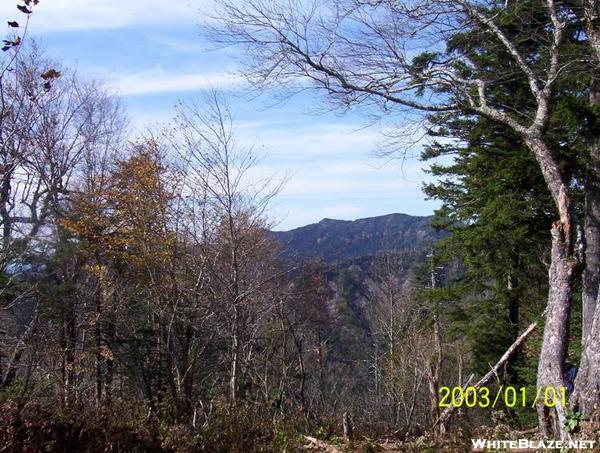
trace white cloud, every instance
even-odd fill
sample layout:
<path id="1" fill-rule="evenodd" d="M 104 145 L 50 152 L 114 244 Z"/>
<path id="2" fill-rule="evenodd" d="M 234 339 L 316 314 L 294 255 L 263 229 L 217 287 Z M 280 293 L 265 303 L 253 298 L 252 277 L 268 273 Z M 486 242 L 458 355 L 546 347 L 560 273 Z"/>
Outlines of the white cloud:
<path id="1" fill-rule="evenodd" d="M 133 0 L 129 1 L 117 0 L 41 0 L 39 4 L 34 7 L 34 12 L 31 17 L 31 29 L 33 33 L 45 32 L 117 28 L 132 25 L 142 25 L 163 24 L 183 22 L 189 23 L 199 21 L 200 17 L 197 13 L 198 9 L 210 7 L 212 2 L 208 0 Z M 0 6 L 0 16 L 9 19 L 14 19 L 24 22 L 23 15 L 16 8 L 17 0 L 3 0 Z"/>
<path id="2" fill-rule="evenodd" d="M 279 159 L 300 160 L 304 162 L 308 159 L 313 159 L 323 156 L 329 156 L 338 155 L 345 158 L 358 155 L 365 157 L 374 149 L 382 137 L 375 128 L 359 129 L 357 125 L 345 123 L 331 123 L 323 124 L 324 120 L 312 117 L 300 117 L 298 121 L 275 119 L 271 121 L 266 121 L 242 123 L 236 126 L 240 139 L 245 143 L 254 143 L 273 157 Z M 289 112 L 282 112 L 281 117 L 289 117 Z"/>
<path id="3" fill-rule="evenodd" d="M 205 73 L 197 72 L 184 74 L 167 72 L 158 68 L 128 74 L 116 75 L 110 75 L 109 84 L 115 87 L 118 93 L 124 96 L 128 96 L 176 92 L 182 92 L 199 90 L 204 89 L 225 89 L 234 87 L 242 83 L 242 79 L 234 74 L 227 72 L 221 72 Z"/>

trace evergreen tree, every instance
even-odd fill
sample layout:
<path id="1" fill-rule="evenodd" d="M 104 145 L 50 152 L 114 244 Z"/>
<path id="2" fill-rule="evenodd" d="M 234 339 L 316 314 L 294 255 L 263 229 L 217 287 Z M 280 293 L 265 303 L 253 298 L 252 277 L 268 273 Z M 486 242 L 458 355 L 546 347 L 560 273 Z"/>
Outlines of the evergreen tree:
<path id="1" fill-rule="evenodd" d="M 542 312 L 547 294 L 547 268 L 550 257 L 549 232 L 555 216 L 553 201 L 537 162 L 521 139 L 508 128 L 483 117 L 434 115 L 430 118 L 433 125 L 429 133 L 437 140 L 422 153 L 422 159 L 434 161 L 429 170 L 439 180 L 424 187 L 427 196 L 442 201 L 442 206 L 436 213 L 436 226 L 450 230 L 451 235 L 439 243 L 440 259 L 448 261 L 458 258 L 465 267 L 464 275 L 452 285 L 463 300 L 451 314 L 454 329 L 467 336 L 471 345 L 474 371 L 480 374 L 487 372 L 489 363 L 494 363 L 515 339 L 521 327 L 530 322 Z M 575 210 L 580 211 L 582 203 L 579 189 L 584 167 L 584 126 L 589 115 L 587 107 L 586 76 L 574 72 L 559 79 L 552 101 L 552 113 L 547 133 L 547 141 L 575 193 Z M 468 33 L 458 34 L 450 41 L 450 51 L 457 47 L 468 54 L 482 73 L 492 70 L 507 80 L 490 88 L 490 98 L 505 109 L 525 116 L 533 112 L 527 82 L 520 77 L 510 78 L 519 72 L 503 47 L 495 46 L 478 29 Z M 543 8 L 536 7 L 537 2 L 523 2 L 516 6 L 512 14 L 503 14 L 504 26 L 511 34 L 510 39 L 525 47 L 541 61 L 546 57 L 543 24 L 547 22 Z M 540 337 L 509 362 L 507 379 L 510 384 L 534 384 Z M 571 54 L 582 52 L 576 37 L 578 29 L 574 22 L 570 31 L 573 39 L 567 45 Z M 578 340 L 580 334 L 579 311 L 573 317 L 571 336 Z"/>

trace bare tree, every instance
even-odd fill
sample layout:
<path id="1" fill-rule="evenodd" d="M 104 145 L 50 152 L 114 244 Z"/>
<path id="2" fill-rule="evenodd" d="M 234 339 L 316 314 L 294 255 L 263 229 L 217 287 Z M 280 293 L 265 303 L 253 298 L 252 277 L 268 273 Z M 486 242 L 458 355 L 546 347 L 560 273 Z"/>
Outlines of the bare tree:
<path id="1" fill-rule="evenodd" d="M 72 186 L 73 178 L 84 161 L 105 152 L 117 144 L 124 125 L 123 118 L 119 104 L 99 84 L 82 82 L 71 70 L 56 71 L 57 64 L 45 58 L 35 44 L 30 51 L 20 56 L 18 68 L 12 80 L 3 82 L 1 94 L 5 111 L 1 142 L 2 148 L 3 181 L 1 197 L 2 249 L 2 270 L 15 257 L 11 255 L 17 250 L 25 250 L 51 216 L 58 213 Z M 56 80 L 49 87 L 39 73 L 45 68 L 52 68 Z M 13 241 L 18 241 L 19 247 L 14 247 Z"/>
<path id="2" fill-rule="evenodd" d="M 272 266 L 274 250 L 266 233 L 268 226 L 265 219 L 265 213 L 270 201 L 282 185 L 272 183 L 271 179 L 262 179 L 251 173 L 259 158 L 254 149 L 241 147 L 236 141 L 233 117 L 224 98 L 216 92 L 206 93 L 202 101 L 179 106 L 172 143 L 185 164 L 186 185 L 183 192 L 189 197 L 192 212 L 190 233 L 195 240 L 195 244 L 207 258 L 207 267 L 212 285 L 213 310 L 222 321 L 228 341 L 229 395 L 230 404 L 235 405 L 239 398 L 240 382 L 245 376 L 256 352 L 255 347 L 261 324 L 265 317 L 274 313 L 275 306 L 268 289 L 282 274 Z"/>
<path id="3" fill-rule="evenodd" d="M 416 297 L 416 285 L 413 274 L 402 277 L 398 270 L 403 268 L 405 257 L 391 253 L 387 253 L 379 257 L 374 272 L 375 277 L 368 285 L 369 317 L 374 340 L 372 371 L 374 375 L 376 407 L 389 407 L 391 414 L 390 424 L 399 432 L 410 433 L 418 425 L 434 424 L 438 407 L 431 407 L 427 402 L 433 404 L 437 403 L 438 388 L 432 381 L 432 371 L 439 377 L 442 368 L 435 370 L 436 356 L 431 334 L 424 327 L 422 322 L 427 310 Z M 425 391 L 429 384 L 433 384 L 433 395 L 428 395 Z"/>
<path id="4" fill-rule="evenodd" d="M 62 215 L 77 181 L 81 181 L 83 163 L 113 147 L 120 140 L 124 125 L 120 105 L 99 84 L 81 81 L 73 71 L 60 68 L 56 63 L 46 59 L 36 45 L 32 44 L 16 58 L 14 70 L 3 76 L 0 88 L 2 127 L 0 131 L 0 165 L 2 170 L 0 192 L 0 225 L 2 233 L 0 256 L 0 272 L 7 277 L 0 290 L 3 295 L 11 286 L 12 281 L 31 268 L 26 259 L 43 250 L 50 248 L 56 224 L 50 225 Z M 34 331 L 33 327 L 23 331 L 17 344 L 6 367 L 3 384 L 10 383 L 23 349 L 27 334 Z M 2 309 L 6 313 L 24 309 L 19 304 L 32 288 L 21 288 L 21 295 L 6 297 Z M 31 323 L 38 318 L 32 314 Z"/>

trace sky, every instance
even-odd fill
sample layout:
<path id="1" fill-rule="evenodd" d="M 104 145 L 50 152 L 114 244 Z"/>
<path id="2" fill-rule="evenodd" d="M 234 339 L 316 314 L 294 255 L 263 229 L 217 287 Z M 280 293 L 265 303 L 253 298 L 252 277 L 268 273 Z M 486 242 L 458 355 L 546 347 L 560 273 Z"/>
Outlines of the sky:
<path id="1" fill-rule="evenodd" d="M 49 56 L 77 69 L 82 77 L 99 80 L 120 96 L 132 126 L 132 136 L 170 120 L 174 115 L 174 106 L 179 102 L 198 98 L 202 90 L 215 89 L 225 92 L 234 115 L 239 144 L 254 144 L 263 157 L 256 171 L 260 174 L 287 181 L 268 212 L 277 230 L 285 230 L 331 218 L 349 220 L 398 212 L 416 215 L 430 215 L 439 204 L 426 199 L 421 190 L 423 182 L 432 179 L 422 171 L 425 164 L 417 160 L 420 148 L 417 144 L 409 150 L 405 159 L 383 159 L 375 156 L 378 146 L 384 141 L 382 126 L 372 125 L 368 112 L 358 110 L 347 113 L 327 112 L 327 100 L 321 95 L 309 92 L 296 95 L 285 103 L 275 102 L 274 93 L 250 97 L 241 77 L 235 49 L 216 49 L 203 37 L 199 25 L 212 5 L 208 0 L 41 0 L 30 19 L 28 35 L 36 38 Z M 1 0 L 0 19 L 24 21 L 16 7 L 17 0 Z"/>

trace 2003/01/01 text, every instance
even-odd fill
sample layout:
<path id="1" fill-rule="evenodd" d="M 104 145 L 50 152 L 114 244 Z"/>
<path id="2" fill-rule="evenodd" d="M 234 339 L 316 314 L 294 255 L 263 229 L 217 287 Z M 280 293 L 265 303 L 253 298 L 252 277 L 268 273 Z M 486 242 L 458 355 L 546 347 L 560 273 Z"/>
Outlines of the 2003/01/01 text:
<path id="1" fill-rule="evenodd" d="M 488 387 L 479 387 L 469 386 L 465 387 L 457 386 L 451 388 L 444 386 L 439 389 L 439 407 L 465 407 L 472 408 L 476 407 L 485 408 L 494 408 L 502 405 L 509 408 L 518 407 L 530 407 L 534 408 L 539 402 L 543 402 L 546 407 L 553 407 L 560 405 L 566 408 L 566 394 L 567 392 L 565 387 L 538 387 L 534 395 L 527 387 L 518 387 L 500 385 L 497 389 L 493 391 Z"/>

